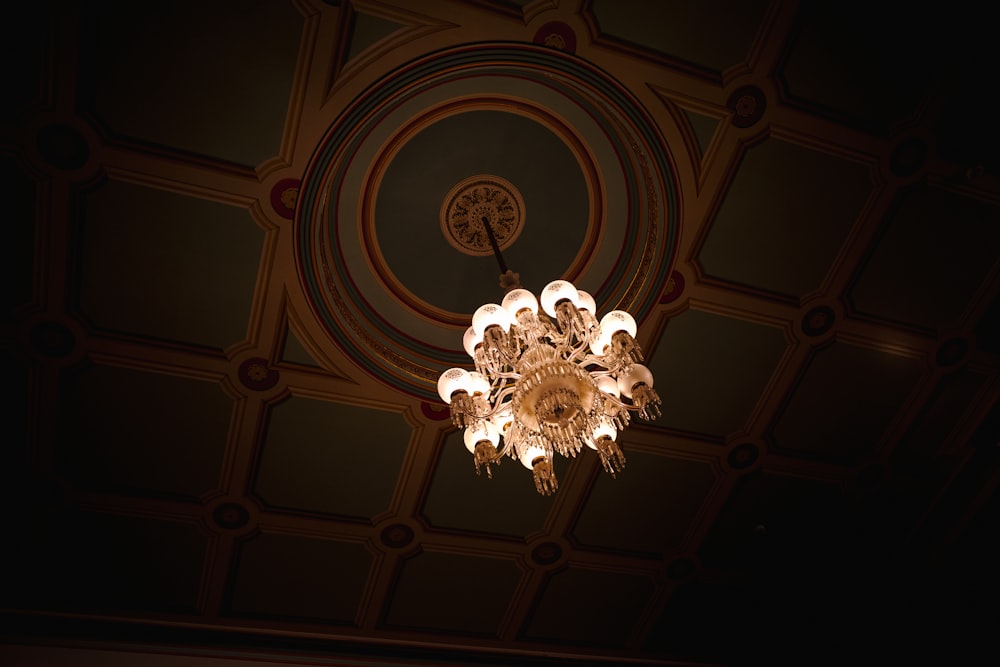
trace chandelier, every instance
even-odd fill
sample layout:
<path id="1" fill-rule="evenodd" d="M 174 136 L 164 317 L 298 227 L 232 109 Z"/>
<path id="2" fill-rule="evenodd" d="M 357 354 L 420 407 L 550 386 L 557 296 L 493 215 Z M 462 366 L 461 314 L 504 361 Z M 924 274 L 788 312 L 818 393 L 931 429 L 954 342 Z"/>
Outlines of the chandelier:
<path id="1" fill-rule="evenodd" d="M 660 399 L 653 387 L 653 379 L 635 339 L 636 325 L 634 318 L 623 310 L 612 310 L 598 320 L 594 297 L 565 280 L 551 281 L 537 297 L 519 284 L 518 275 L 506 268 L 487 218 L 481 220 L 501 268 L 501 286 L 507 290 L 500 304 L 488 303 L 476 309 L 462 345 L 474 362 L 475 370 L 453 367 L 441 374 L 437 386 L 440 397 L 449 405 L 453 425 L 464 430 L 464 444 L 473 456 L 477 475 L 483 470 L 492 478 L 491 465 L 498 465 L 506 454 L 532 471 L 536 488 L 543 495 L 552 495 L 558 486 L 553 464 L 554 454 L 575 458 L 585 447 L 596 451 L 605 470 L 613 476 L 624 468 L 625 457 L 615 437 L 628 426 L 633 411 L 644 421 L 660 417 Z"/>

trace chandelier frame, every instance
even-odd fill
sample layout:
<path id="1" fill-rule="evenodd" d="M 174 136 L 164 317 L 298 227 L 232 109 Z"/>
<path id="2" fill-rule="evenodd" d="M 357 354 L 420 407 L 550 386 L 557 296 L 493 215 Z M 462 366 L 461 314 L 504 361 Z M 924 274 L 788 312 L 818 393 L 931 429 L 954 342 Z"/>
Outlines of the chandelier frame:
<path id="1" fill-rule="evenodd" d="M 506 455 L 518 460 L 533 472 L 537 492 L 550 496 L 558 487 L 552 463 L 555 453 L 572 459 L 586 446 L 597 451 L 604 469 L 613 476 L 624 468 L 625 457 L 615 438 L 629 425 L 632 412 L 647 421 L 659 417 L 660 399 L 653 388 L 653 375 L 643 363 L 642 351 L 635 339 L 636 323 L 626 311 L 613 310 L 598 321 L 593 297 L 563 279 L 550 282 L 538 298 L 521 286 L 519 276 L 506 266 L 487 216 L 481 221 L 501 271 L 500 285 L 506 292 L 502 305 L 489 303 L 476 310 L 462 343 L 475 364 L 475 372 L 455 367 L 440 374 L 437 392 L 449 406 L 453 424 L 463 429 L 466 448 L 473 454 L 477 475 L 484 467 L 488 477 L 492 477 L 491 465 L 498 465 Z"/>

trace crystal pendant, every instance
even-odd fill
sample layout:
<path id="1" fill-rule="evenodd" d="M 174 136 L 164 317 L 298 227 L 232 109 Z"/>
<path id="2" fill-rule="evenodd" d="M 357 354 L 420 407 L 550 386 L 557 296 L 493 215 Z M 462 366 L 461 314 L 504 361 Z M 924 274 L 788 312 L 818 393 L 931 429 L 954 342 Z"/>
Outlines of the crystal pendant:
<path id="1" fill-rule="evenodd" d="M 454 393 L 450 405 L 450 412 L 453 424 L 459 428 L 465 428 L 471 423 L 470 418 L 474 411 L 474 405 L 473 398 L 463 391 Z"/>
<path id="2" fill-rule="evenodd" d="M 548 458 L 542 457 L 538 457 L 532 463 L 532 468 L 536 489 L 541 494 L 547 496 L 552 495 L 558 487 L 558 482 L 553 469 L 552 463 Z"/>
<path id="3" fill-rule="evenodd" d="M 488 478 L 492 480 L 492 472 L 490 466 L 492 464 L 499 465 L 500 461 L 497 450 L 493 443 L 488 440 L 482 440 L 477 443 L 474 450 L 474 459 L 477 476 L 481 474 L 481 467 L 485 468 Z"/>
<path id="4" fill-rule="evenodd" d="M 632 400 L 639 410 L 639 415 L 643 420 L 651 421 L 657 418 L 661 415 L 660 408 L 661 401 L 656 391 L 647 385 L 640 384 L 632 389 Z"/>
<path id="5" fill-rule="evenodd" d="M 644 361 L 640 346 L 630 334 L 624 331 L 618 331 L 612 337 L 610 343 L 605 349 L 605 357 L 618 372 L 628 374 L 631 370 L 632 365 Z"/>
<path id="6" fill-rule="evenodd" d="M 615 440 L 608 436 L 602 436 L 596 440 L 596 446 L 603 468 L 614 477 L 616 472 L 621 472 L 625 466 L 625 457 L 620 447 Z"/>

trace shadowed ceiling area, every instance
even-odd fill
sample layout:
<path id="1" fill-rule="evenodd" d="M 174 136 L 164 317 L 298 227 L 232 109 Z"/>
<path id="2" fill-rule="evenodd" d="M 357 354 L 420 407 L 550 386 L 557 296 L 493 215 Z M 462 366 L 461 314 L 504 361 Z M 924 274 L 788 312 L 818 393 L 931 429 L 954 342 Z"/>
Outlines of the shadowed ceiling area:
<path id="1" fill-rule="evenodd" d="M 1000 135 L 987 98 L 997 64 L 985 12 L 771 1 L 492 0 L 73 3 L 50 1 L 10 8 L 1 49 L 0 182 L 8 208 L 3 218 L 0 351 L 7 372 L 0 491 L 8 511 L 0 599 L 0 662 L 17 666 L 67 664 L 420 666 L 976 664 L 994 637 L 1000 509 Z M 619 436 L 627 467 L 612 478 L 592 451 L 554 461 L 559 490 L 550 498 L 536 493 L 530 473 L 511 459 L 481 477 L 434 386 L 443 369 L 472 366 L 461 340 L 478 305 L 503 299 L 497 257 L 458 215 L 492 206 L 469 183 L 504 190 L 502 259 L 534 293 L 563 278 L 594 295 L 599 311 L 629 310 L 663 405 L 659 420 L 636 420 Z"/>

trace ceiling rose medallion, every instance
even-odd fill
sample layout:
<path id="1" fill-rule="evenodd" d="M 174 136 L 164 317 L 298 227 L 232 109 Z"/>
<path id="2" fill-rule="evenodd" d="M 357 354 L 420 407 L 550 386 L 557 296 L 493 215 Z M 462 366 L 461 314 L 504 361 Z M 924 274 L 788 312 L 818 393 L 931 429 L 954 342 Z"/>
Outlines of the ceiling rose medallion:
<path id="1" fill-rule="evenodd" d="M 517 188 L 505 179 L 494 175 L 478 175 L 462 180 L 446 196 L 441 207 L 440 220 L 442 231 L 450 244 L 463 253 L 478 256 L 490 255 L 493 251 L 489 241 L 489 233 L 482 222 L 487 219 L 499 249 L 506 249 L 517 239 L 524 225 L 524 201 Z"/>

